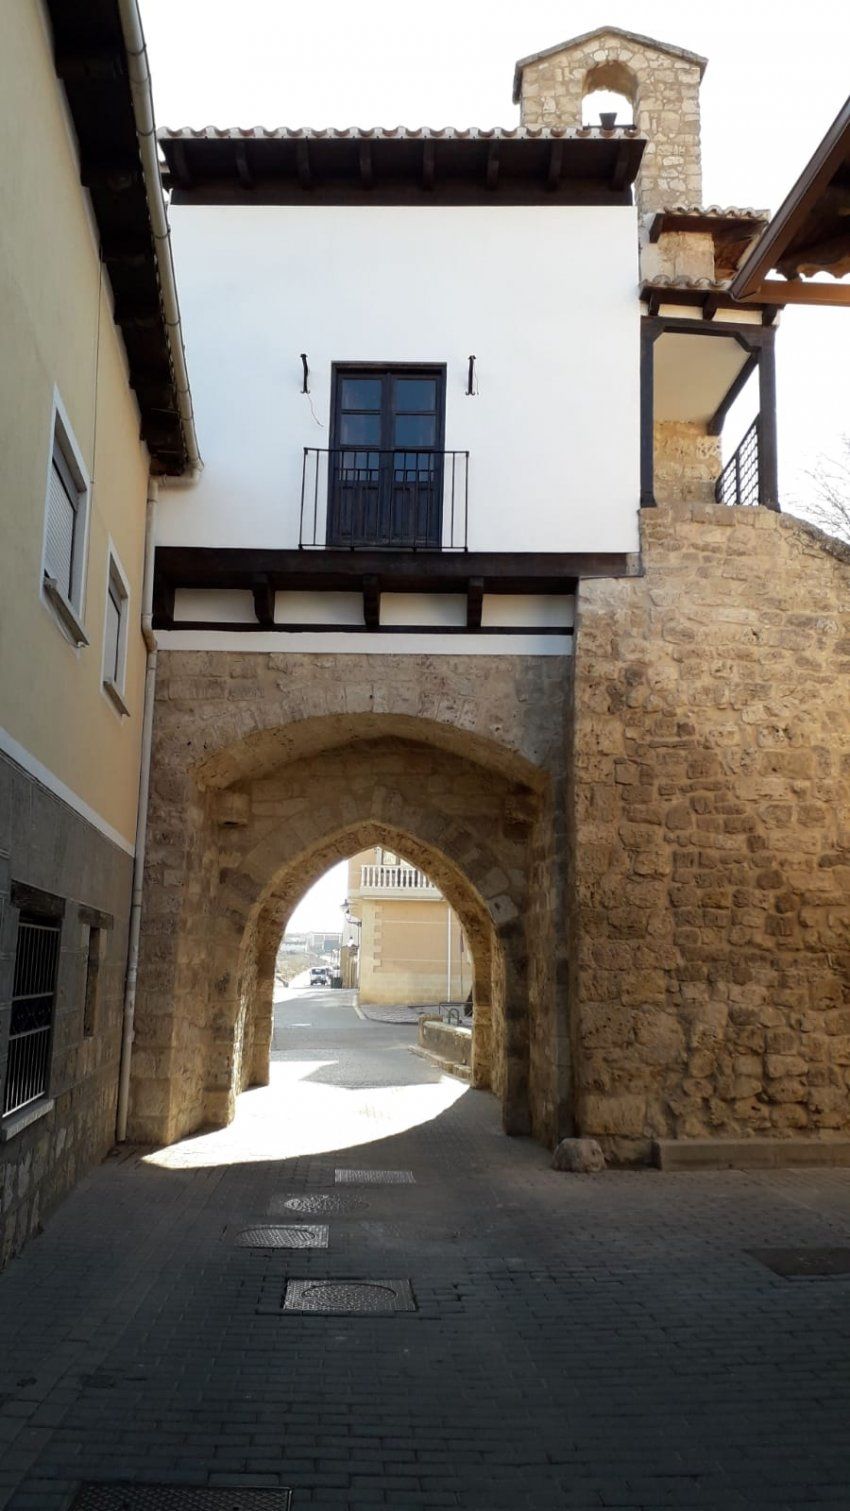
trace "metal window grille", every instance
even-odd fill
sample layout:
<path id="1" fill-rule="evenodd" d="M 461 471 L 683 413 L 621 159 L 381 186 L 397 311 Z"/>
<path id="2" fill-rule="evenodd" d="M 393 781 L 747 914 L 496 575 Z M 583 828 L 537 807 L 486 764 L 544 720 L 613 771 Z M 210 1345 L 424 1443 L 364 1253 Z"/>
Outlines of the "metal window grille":
<path id="1" fill-rule="evenodd" d="M 51 1034 L 59 963 L 60 921 L 22 913 L 18 926 L 8 1051 L 3 1098 L 3 1115 L 11 1113 L 36 1100 L 47 1091 Z"/>
<path id="2" fill-rule="evenodd" d="M 715 486 L 715 498 L 718 503 L 730 505 L 758 506 L 761 500 L 760 437 L 758 416 L 748 429 L 739 445 L 720 475 Z"/>

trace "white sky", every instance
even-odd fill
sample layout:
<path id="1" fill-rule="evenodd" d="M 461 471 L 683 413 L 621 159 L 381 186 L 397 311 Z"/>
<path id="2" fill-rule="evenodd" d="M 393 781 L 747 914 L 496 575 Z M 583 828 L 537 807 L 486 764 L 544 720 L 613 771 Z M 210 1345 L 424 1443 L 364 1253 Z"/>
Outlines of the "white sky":
<path id="1" fill-rule="evenodd" d="M 519 111 L 510 101 L 515 59 L 605 23 L 618 25 L 694 50 L 710 59 L 702 89 L 703 202 L 776 208 L 842 105 L 850 87 L 850 6 L 840 0 L 809 0 L 801 7 L 786 0 L 690 0 L 432 0 L 422 6 L 390 0 L 140 0 L 151 60 L 158 125 L 374 126 L 515 125 Z M 837 455 L 842 432 L 850 432 L 847 367 L 850 344 L 850 310 L 797 310 L 784 313 L 777 342 L 781 496 L 786 509 L 806 498 L 807 472 L 821 454 Z M 298 909 L 293 927 L 338 927 L 345 878 L 319 883 L 321 901 Z M 747 421 L 733 412 L 727 423 L 727 448 L 734 449 Z"/>
<path id="2" fill-rule="evenodd" d="M 326 930 L 342 931 L 343 915 L 341 906 L 347 896 L 347 861 L 343 861 L 331 868 L 305 895 L 294 912 L 287 926 L 287 932 L 306 932 Z"/>

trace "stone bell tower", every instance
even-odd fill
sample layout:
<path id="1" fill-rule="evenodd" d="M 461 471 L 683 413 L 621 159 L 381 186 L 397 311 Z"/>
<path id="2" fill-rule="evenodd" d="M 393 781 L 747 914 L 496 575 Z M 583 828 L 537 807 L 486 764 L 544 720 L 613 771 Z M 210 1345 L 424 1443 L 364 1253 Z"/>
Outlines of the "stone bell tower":
<path id="1" fill-rule="evenodd" d="M 693 52 L 607 25 L 522 59 L 516 64 L 513 98 L 520 106 L 523 126 L 581 127 L 584 98 L 594 90 L 610 90 L 623 95 L 632 103 L 635 127 L 648 141 L 637 184 L 637 198 L 640 214 L 677 205 L 698 205 L 701 201 L 699 88 L 707 60 Z"/>

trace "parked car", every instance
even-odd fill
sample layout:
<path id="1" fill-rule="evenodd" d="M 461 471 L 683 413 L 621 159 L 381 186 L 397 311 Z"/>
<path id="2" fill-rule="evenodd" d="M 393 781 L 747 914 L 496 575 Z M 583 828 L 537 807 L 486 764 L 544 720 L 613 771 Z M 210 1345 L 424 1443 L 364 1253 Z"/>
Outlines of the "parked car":
<path id="1" fill-rule="evenodd" d="M 330 986 L 331 982 L 331 974 L 330 970 L 324 967 L 314 967 L 310 969 L 310 985 L 318 987 L 323 986 Z"/>

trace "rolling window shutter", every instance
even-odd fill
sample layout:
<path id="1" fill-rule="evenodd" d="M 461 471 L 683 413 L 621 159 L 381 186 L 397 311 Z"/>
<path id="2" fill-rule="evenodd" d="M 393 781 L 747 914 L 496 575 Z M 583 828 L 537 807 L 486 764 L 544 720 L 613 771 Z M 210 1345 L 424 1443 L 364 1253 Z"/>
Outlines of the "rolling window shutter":
<path id="1" fill-rule="evenodd" d="M 63 594 L 71 603 L 73 590 L 73 561 L 78 502 L 78 495 L 67 475 L 67 471 L 57 447 L 54 447 L 49 490 L 45 567 L 48 574 L 56 580 Z"/>

